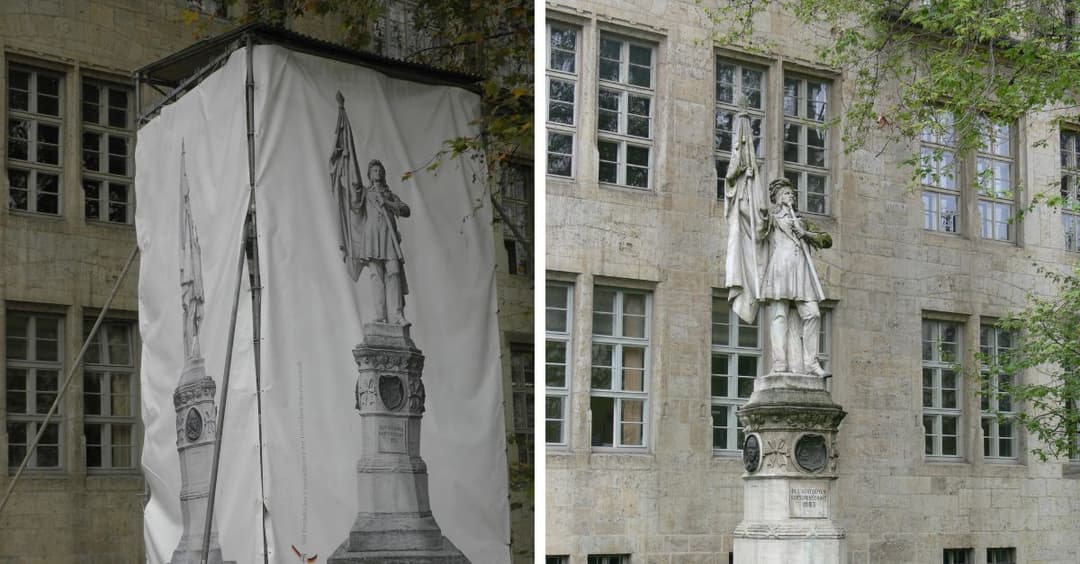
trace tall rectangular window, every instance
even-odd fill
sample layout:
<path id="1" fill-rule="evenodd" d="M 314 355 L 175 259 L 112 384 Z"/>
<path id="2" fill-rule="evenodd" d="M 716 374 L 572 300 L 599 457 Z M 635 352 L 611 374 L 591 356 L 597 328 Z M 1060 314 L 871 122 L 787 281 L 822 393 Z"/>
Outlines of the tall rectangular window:
<path id="1" fill-rule="evenodd" d="M 757 323 L 745 324 L 731 308 L 725 296 L 713 296 L 712 315 L 711 374 L 710 378 L 712 423 L 713 429 L 713 450 L 718 451 L 732 451 L 741 449 L 744 439 L 744 429 L 736 414 L 737 410 L 748 400 L 754 389 L 754 382 L 761 369 L 761 332 Z"/>
<path id="2" fill-rule="evenodd" d="M 797 208 L 803 211 L 819 214 L 829 214 L 829 190 L 830 183 L 828 130 L 830 85 L 824 81 L 785 73 L 783 99 L 784 118 L 783 127 L 783 148 L 784 176 L 790 180 L 797 193 Z"/>
<path id="3" fill-rule="evenodd" d="M 58 395 L 63 364 L 62 321 L 60 317 L 9 310 L 6 319 L 6 366 L 8 457 L 10 467 L 17 468 L 22 462 L 33 439 L 44 424 L 44 433 L 27 467 L 39 469 L 60 468 L 61 426 L 61 412 L 57 411 L 46 426 L 44 419 Z"/>
<path id="4" fill-rule="evenodd" d="M 986 564 L 1016 564 L 1016 549 L 1012 547 L 1008 547 L 1004 548 L 987 548 L 987 555 Z"/>
<path id="5" fill-rule="evenodd" d="M 82 86 L 82 184 L 84 196 L 84 211 L 86 220 L 125 224 L 133 222 L 134 212 L 133 167 L 133 97 L 130 88 L 96 81 L 84 80 Z"/>
<path id="6" fill-rule="evenodd" d="M 943 549 L 943 564 L 973 564 L 973 560 L 972 549 L 968 548 Z"/>
<path id="7" fill-rule="evenodd" d="M 923 422 L 925 438 L 925 455 L 939 457 L 958 457 L 960 453 L 960 421 L 962 413 L 962 381 L 958 357 L 960 339 L 959 324 L 925 319 L 922 323 L 922 390 Z"/>
<path id="8" fill-rule="evenodd" d="M 513 415 L 515 439 L 519 463 L 531 464 L 533 460 L 534 412 L 534 403 L 533 364 L 534 358 L 532 344 L 511 343 L 510 348 L 512 396 L 513 404 Z"/>
<path id="9" fill-rule="evenodd" d="M 1015 403 L 1008 389 L 1014 382 L 1014 375 L 1003 373 L 992 373 L 987 366 L 982 366 L 984 386 L 980 394 L 984 457 L 996 459 L 1017 459 L 1017 430 L 1011 417 L 1015 414 Z M 980 329 L 980 350 L 991 362 L 996 362 L 1013 347 L 1011 334 L 992 326 L 983 325 Z M 999 415 L 1004 416 L 1004 420 L 999 419 Z"/>
<path id="10" fill-rule="evenodd" d="M 549 56 L 547 63 L 548 98 L 547 143 L 547 174 L 556 176 L 569 177 L 574 176 L 574 151 L 577 122 L 577 110 L 579 75 L 579 30 L 574 27 L 555 22 L 548 22 L 547 29 Z"/>
<path id="11" fill-rule="evenodd" d="M 91 341 L 84 358 L 84 401 L 85 417 L 84 426 L 86 466 L 93 469 L 135 469 L 137 462 L 136 441 L 138 394 L 138 379 L 135 370 L 134 324 L 128 321 L 105 320 Z M 86 318 L 83 322 L 85 339 L 96 319 Z"/>
<path id="12" fill-rule="evenodd" d="M 715 91 L 716 101 L 714 127 L 714 142 L 715 164 L 718 177 L 717 198 L 722 200 L 724 196 L 724 181 L 733 148 L 734 126 L 739 112 L 744 109 L 749 115 L 755 152 L 759 158 L 763 156 L 764 145 L 762 133 L 765 122 L 766 86 L 766 71 L 731 61 L 718 59 L 715 66 Z"/>
<path id="13" fill-rule="evenodd" d="M 1061 212 L 1066 250 L 1080 251 L 1080 132 L 1062 129 L 1060 133 L 1061 177 L 1060 191 L 1064 201 Z"/>
<path id="14" fill-rule="evenodd" d="M 547 444 L 558 445 L 567 445 L 567 431 L 569 387 L 571 371 L 570 350 L 572 311 L 572 286 L 561 284 L 548 284 L 546 288 L 545 337 L 545 438 Z"/>
<path id="15" fill-rule="evenodd" d="M 947 112 L 939 112 L 934 115 L 934 121 L 921 132 L 920 160 L 919 165 L 921 174 L 922 198 L 924 213 L 924 230 L 958 234 L 960 217 L 960 195 L 958 187 L 955 129 L 953 115 Z"/>
<path id="16" fill-rule="evenodd" d="M 63 79 L 59 73 L 11 64 L 8 69 L 8 151 L 9 209 L 54 215 L 61 214 L 61 160 L 63 151 L 62 134 L 63 105 L 62 101 Z"/>
<path id="17" fill-rule="evenodd" d="M 529 237 L 533 232 L 533 203 L 532 168 L 524 165 L 510 164 L 503 168 L 502 190 L 500 204 L 506 214 L 505 221 L 513 224 L 524 237 Z M 520 239 L 509 225 L 504 224 L 502 229 L 504 244 L 507 254 L 509 274 L 527 275 L 532 273 L 530 241 Z"/>
<path id="18" fill-rule="evenodd" d="M 1015 238 L 1011 222 L 1015 201 L 1013 186 L 1014 160 L 1011 125 L 983 120 L 979 148 L 976 155 L 977 179 L 979 190 L 978 206 L 980 215 L 980 230 L 982 238 L 1013 242 Z"/>
<path id="19" fill-rule="evenodd" d="M 598 65 L 599 79 L 597 117 L 599 165 L 598 180 L 602 183 L 615 184 L 638 188 L 650 188 L 654 109 L 654 48 L 650 45 L 605 33 L 601 34 Z"/>
<path id="20" fill-rule="evenodd" d="M 593 299 L 593 324 L 590 407 L 592 415 L 592 446 L 605 447 L 646 447 L 646 414 L 649 378 L 649 326 L 650 294 L 640 291 L 602 287 L 595 287 Z"/>

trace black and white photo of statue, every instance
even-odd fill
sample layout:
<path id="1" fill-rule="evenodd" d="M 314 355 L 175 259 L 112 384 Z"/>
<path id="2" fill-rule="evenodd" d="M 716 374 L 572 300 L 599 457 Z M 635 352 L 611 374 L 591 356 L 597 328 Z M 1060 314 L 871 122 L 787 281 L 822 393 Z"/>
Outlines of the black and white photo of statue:
<path id="1" fill-rule="evenodd" d="M 346 113 L 342 94 L 337 92 L 339 111 L 335 134 L 335 144 L 330 160 L 331 188 L 338 206 L 341 237 L 340 246 L 347 269 L 353 280 L 357 280 L 365 267 L 369 267 L 374 287 L 375 322 L 403 325 L 409 324 L 404 315 L 405 297 L 408 293 L 401 239 L 397 224 L 397 217 L 407 218 L 410 214 L 410 207 L 389 189 L 386 179 L 386 169 L 380 160 L 372 159 L 367 166 L 367 184 L 364 183 L 354 145 L 351 124 Z"/>

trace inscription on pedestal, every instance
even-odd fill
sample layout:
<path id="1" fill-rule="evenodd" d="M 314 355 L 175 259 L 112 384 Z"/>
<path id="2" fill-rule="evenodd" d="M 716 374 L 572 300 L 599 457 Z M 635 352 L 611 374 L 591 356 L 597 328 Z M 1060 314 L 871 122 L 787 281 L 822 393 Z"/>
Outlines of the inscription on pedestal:
<path id="1" fill-rule="evenodd" d="M 789 495 L 791 512 L 792 517 L 803 518 L 827 518 L 827 493 L 824 488 L 800 486 L 792 486 L 789 491 Z"/>
<path id="2" fill-rule="evenodd" d="M 378 427 L 378 452 L 382 453 L 397 454 L 407 454 L 406 439 L 405 421 L 401 420 L 392 420 L 388 421 L 379 422 Z"/>

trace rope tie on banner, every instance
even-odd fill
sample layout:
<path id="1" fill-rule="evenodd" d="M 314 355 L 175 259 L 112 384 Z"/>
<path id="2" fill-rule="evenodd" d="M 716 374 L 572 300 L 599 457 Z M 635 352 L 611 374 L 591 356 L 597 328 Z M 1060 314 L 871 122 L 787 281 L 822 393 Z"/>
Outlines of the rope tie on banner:
<path id="1" fill-rule="evenodd" d="M 139 251 L 137 243 L 129 255 L 125 264 L 88 335 L 74 361 L 57 396 L 41 424 L 20 465 L 7 488 L 4 498 L 0 503 L 0 514 L 12 495 L 17 484 L 31 457 L 34 453 L 47 427 L 50 420 L 56 412 L 61 401 L 73 380 L 91 343 L 110 308 L 113 301 L 135 258 Z"/>

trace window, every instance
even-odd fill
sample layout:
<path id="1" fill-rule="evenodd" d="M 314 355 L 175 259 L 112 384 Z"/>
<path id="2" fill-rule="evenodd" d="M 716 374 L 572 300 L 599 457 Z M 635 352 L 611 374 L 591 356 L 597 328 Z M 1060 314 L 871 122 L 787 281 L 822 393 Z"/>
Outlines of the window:
<path id="1" fill-rule="evenodd" d="M 505 221 L 514 224 L 523 236 L 528 237 L 533 233 L 532 200 L 532 168 L 524 165 L 510 164 L 503 168 L 501 207 L 506 214 Z M 528 241 L 520 241 L 508 224 L 503 224 L 504 246 L 507 252 L 509 274 L 528 275 L 532 270 L 530 262 L 531 248 Z"/>
<path id="2" fill-rule="evenodd" d="M 1080 426 L 1073 422 L 1066 424 L 1066 430 L 1067 436 L 1072 436 L 1071 444 L 1068 452 L 1070 461 L 1080 461 Z M 1073 416 L 1080 416 L 1080 400 L 1069 400 L 1068 404 L 1073 411 Z"/>
<path id="3" fill-rule="evenodd" d="M 922 325 L 922 388 L 923 422 L 925 437 L 925 455 L 940 457 L 959 457 L 959 434 L 962 403 L 960 368 L 958 364 L 959 326 L 955 323 L 941 321 L 923 320 Z"/>
<path id="4" fill-rule="evenodd" d="M 512 343 L 510 348 L 512 397 L 513 401 L 513 415 L 515 438 L 518 455 L 517 459 L 519 463 L 531 464 L 533 460 L 534 411 L 533 392 L 534 388 L 533 379 L 533 364 L 534 358 L 532 345 Z"/>
<path id="5" fill-rule="evenodd" d="M 592 447 L 645 447 L 645 419 L 648 382 L 649 325 L 649 294 L 642 292 L 596 286 L 593 298 L 593 325 L 590 408 L 592 415 Z"/>
<path id="6" fill-rule="evenodd" d="M 1016 564 L 1016 549 L 1012 547 L 1006 548 L 987 548 L 987 564 Z"/>
<path id="7" fill-rule="evenodd" d="M 761 333 L 757 323 L 745 324 L 731 308 L 726 297 L 716 295 L 713 299 L 712 317 L 711 374 L 710 380 L 713 435 L 713 449 L 717 451 L 734 451 L 742 448 L 744 437 L 744 429 L 736 414 L 739 407 L 746 403 L 753 391 L 755 378 L 759 375 L 761 366 Z"/>
<path id="8" fill-rule="evenodd" d="M 783 129 L 783 150 L 784 176 L 790 180 L 797 193 L 797 206 L 799 210 L 820 214 L 827 214 L 830 177 L 828 162 L 828 128 L 825 122 L 829 119 L 828 84 L 823 81 L 791 75 L 785 73 L 783 99 L 784 116 Z"/>
<path id="9" fill-rule="evenodd" d="M 631 560 L 629 555 L 589 555 L 587 559 L 587 564 L 630 564 Z"/>
<path id="10" fill-rule="evenodd" d="M 597 117 L 599 165 L 598 178 L 599 182 L 641 188 L 650 187 L 650 165 L 653 131 L 653 68 L 654 50 L 652 46 L 606 34 L 601 34 L 598 66 L 599 80 Z"/>
<path id="11" fill-rule="evenodd" d="M 921 135 L 920 166 L 922 177 L 922 197 L 924 212 L 924 229 L 948 233 L 958 233 L 960 215 L 958 182 L 956 166 L 955 131 L 953 116 L 946 111 L 936 114 L 932 125 L 924 129 Z"/>
<path id="12" fill-rule="evenodd" d="M 62 141 L 62 78 L 60 74 L 32 68 L 12 65 L 8 70 L 8 117 L 9 121 L 8 152 L 9 209 L 54 215 L 61 214 L 60 200 Z"/>
<path id="13" fill-rule="evenodd" d="M 763 150 L 762 132 L 765 119 L 766 88 L 765 71 L 730 61 L 718 59 L 716 63 L 715 89 L 716 101 L 714 128 L 714 145 L 716 168 L 718 177 L 717 198 L 722 200 L 724 196 L 724 180 L 731 155 L 735 122 L 742 103 L 745 103 L 745 111 L 749 114 L 756 154 L 761 158 Z"/>
<path id="14" fill-rule="evenodd" d="M 943 564 L 973 564 L 972 549 L 968 548 L 954 549 L 944 549 L 943 554 Z"/>
<path id="15" fill-rule="evenodd" d="M 980 230 L 982 238 L 1006 241 L 1011 241 L 1015 239 L 1011 223 L 1015 198 L 1013 188 L 1014 157 L 1012 151 L 1012 131 L 1010 125 L 982 120 L 980 147 L 977 152 L 976 162 L 979 193 L 978 205 L 980 216 Z"/>
<path id="16" fill-rule="evenodd" d="M 569 556 L 549 556 L 551 555 L 545 557 L 545 564 L 569 564 Z"/>
<path id="17" fill-rule="evenodd" d="M 105 320 L 92 340 L 84 358 L 84 404 L 85 414 L 84 433 L 86 444 L 86 464 L 88 468 L 134 469 L 137 463 L 136 448 L 137 389 L 138 383 L 134 366 L 133 323 L 119 320 Z M 86 318 L 83 323 L 85 339 L 96 320 L 92 318 Z"/>
<path id="18" fill-rule="evenodd" d="M 6 365 L 8 457 L 9 466 L 16 468 L 20 465 L 59 392 L 60 376 L 63 366 L 62 320 L 58 317 L 8 310 L 6 322 Z M 45 427 L 45 431 L 27 467 L 41 469 L 61 467 L 60 451 L 61 441 L 59 410 Z"/>
<path id="19" fill-rule="evenodd" d="M 1062 219 L 1066 249 L 1072 251 L 1080 251 L 1080 132 L 1067 130 L 1061 130 L 1060 135 L 1061 169 L 1061 195 L 1065 200 L 1062 210 Z"/>
<path id="20" fill-rule="evenodd" d="M 1013 383 L 1013 375 L 1002 373 L 990 373 L 988 367 L 983 365 L 984 387 L 980 396 L 982 417 L 983 445 L 983 456 L 989 458 L 1016 459 L 1017 430 L 1011 419 L 999 420 L 998 415 L 1009 416 L 1014 413 L 1014 402 L 1007 390 Z M 1010 334 L 997 328 L 983 325 L 980 329 L 980 351 L 992 361 L 996 361 L 1012 348 L 1012 339 Z"/>
<path id="21" fill-rule="evenodd" d="M 572 177 L 574 173 L 574 149 L 575 141 L 578 75 L 578 50 L 579 34 L 578 29 L 559 23 L 552 22 L 547 25 L 549 53 L 547 68 L 548 91 L 547 152 L 547 174 L 557 176 Z"/>
<path id="22" fill-rule="evenodd" d="M 549 284 L 546 288 L 546 319 L 545 368 L 546 395 L 545 400 L 545 435 L 547 444 L 562 445 L 567 444 L 567 423 L 569 386 L 571 369 L 569 349 L 571 329 L 572 286 L 559 284 Z"/>
<path id="23" fill-rule="evenodd" d="M 85 216 L 86 220 L 125 224 L 133 221 L 133 191 L 132 143 L 133 137 L 131 112 L 132 96 L 129 88 L 94 81 L 84 80 L 82 86 L 82 182 L 85 206 Z"/>
<path id="24" fill-rule="evenodd" d="M 820 365 L 826 374 L 832 374 L 831 365 L 831 344 L 832 340 L 831 335 L 832 310 L 822 306 L 820 309 L 821 318 L 819 332 L 819 351 L 818 356 Z"/>

